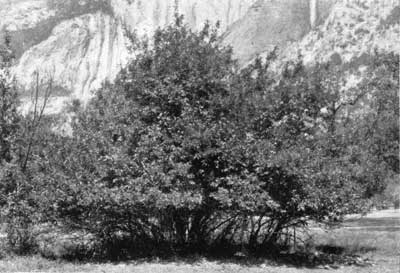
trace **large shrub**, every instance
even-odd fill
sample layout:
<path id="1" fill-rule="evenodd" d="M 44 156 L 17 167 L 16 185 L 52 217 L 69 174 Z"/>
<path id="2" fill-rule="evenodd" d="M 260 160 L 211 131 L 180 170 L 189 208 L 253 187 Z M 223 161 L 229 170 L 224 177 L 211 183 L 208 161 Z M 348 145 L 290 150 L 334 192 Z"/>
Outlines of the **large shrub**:
<path id="1" fill-rule="evenodd" d="M 259 60 L 245 69 L 239 70 L 229 48 L 220 48 L 216 31 L 208 23 L 200 33 L 191 32 L 178 17 L 175 24 L 156 32 L 151 45 L 144 44 L 135 60 L 121 72 L 115 84 L 103 87 L 86 109 L 76 109 L 73 124 L 73 136 L 55 136 L 41 152 L 43 159 L 34 165 L 39 171 L 33 181 L 42 188 L 36 203 L 49 218 L 73 229 L 84 230 L 95 235 L 102 243 L 102 250 L 95 253 L 125 257 L 131 253 L 152 254 L 156 251 L 209 250 L 210 246 L 244 244 L 254 249 L 258 246 L 276 247 L 284 239 L 290 239 L 290 227 L 305 226 L 311 220 L 322 222 L 338 221 L 346 213 L 360 211 L 369 188 L 375 187 L 381 172 L 362 172 L 367 169 L 364 159 L 370 153 L 352 154 L 347 151 L 362 150 L 362 145 L 353 135 L 354 124 L 348 125 L 339 114 L 341 98 L 339 84 L 340 72 L 337 68 L 320 65 L 312 69 L 305 68 L 300 61 L 288 65 L 279 80 L 269 74 L 269 60 L 264 64 Z M 376 157 L 371 157 L 368 162 L 375 162 Z"/>
<path id="2" fill-rule="evenodd" d="M 304 227 L 312 220 L 325 223 L 340 221 L 343 214 L 365 210 L 365 200 L 385 189 L 385 181 L 392 181 L 398 171 L 398 109 L 392 101 L 397 97 L 398 68 L 394 63 L 396 56 L 376 55 L 368 78 L 353 89 L 354 95 L 344 99 L 341 89 L 345 72 L 339 67 L 320 65 L 310 68 L 304 67 L 301 60 L 287 64 L 282 74 L 275 77 L 268 67 L 274 53 L 264 62 L 257 60 L 245 69 L 238 69 L 230 48 L 222 48 L 218 43 L 217 31 L 207 24 L 198 34 L 189 30 L 178 16 L 174 25 L 156 32 L 151 43 L 143 43 L 136 58 L 120 73 L 115 84 L 105 84 L 85 109 L 76 104 L 72 108 L 72 135 L 55 134 L 52 118 L 34 114 L 16 118 L 15 104 L 3 104 L 7 118 L 2 123 L 2 152 L 4 159 L 0 170 L 2 213 L 9 226 L 9 240 L 21 250 L 34 241 L 28 230 L 43 223 L 59 227 L 64 233 L 81 234 L 86 238 L 96 238 L 99 244 L 85 241 L 77 246 L 80 255 L 106 255 L 114 258 L 186 251 L 211 251 L 213 247 L 231 246 L 225 252 L 235 251 L 234 245 L 248 246 L 252 251 L 261 248 L 272 250 L 291 240 L 293 227 Z M 366 95 L 370 93 L 369 110 L 357 115 L 347 115 Z M 67 246 L 68 256 L 75 257 Z"/>

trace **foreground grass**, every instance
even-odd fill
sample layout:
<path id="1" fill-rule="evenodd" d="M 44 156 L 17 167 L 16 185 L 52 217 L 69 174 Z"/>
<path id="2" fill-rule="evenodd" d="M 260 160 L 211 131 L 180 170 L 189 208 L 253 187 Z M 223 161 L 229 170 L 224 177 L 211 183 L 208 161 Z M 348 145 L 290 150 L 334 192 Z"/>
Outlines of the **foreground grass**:
<path id="1" fill-rule="evenodd" d="M 193 263 L 185 263 L 171 262 L 167 263 L 157 262 L 131 263 L 107 264 L 76 264 L 63 262 L 49 261 L 39 257 L 26 257 L 22 258 L 6 259 L 0 263 L 0 272 L 71 272 L 93 272 L 122 273 L 128 272 L 143 273 L 153 272 L 156 273 L 186 273 L 190 272 L 207 273 L 214 273 L 218 272 L 225 273 L 262 273 L 288 273 L 327 272 L 326 268 L 299 268 L 283 265 L 269 265 L 268 263 L 248 265 L 231 262 L 221 262 L 201 261 Z M 399 264 L 394 257 L 386 257 L 378 260 L 376 266 L 362 267 L 353 266 L 341 267 L 332 270 L 339 273 L 394 273 L 399 272 Z"/>
<path id="2" fill-rule="evenodd" d="M 0 272 L 58 272 L 62 273 L 83 272 L 93 272 L 122 273 L 126 272 L 143 273 L 215 273 L 219 272 L 224 273 L 306 273 L 310 272 L 314 273 L 325 272 L 329 269 L 338 273 L 395 273 L 400 272 L 400 227 L 400 213 L 393 213 L 386 217 L 368 217 L 361 219 L 351 219 L 346 222 L 343 228 L 329 231 L 315 231 L 314 237 L 319 246 L 325 246 L 340 251 L 344 254 L 357 254 L 372 261 L 373 265 L 364 267 L 339 265 L 331 267 L 320 266 L 315 268 L 298 267 L 279 264 L 266 260 L 248 260 L 236 261 L 232 260 L 220 261 L 212 261 L 204 259 L 199 259 L 188 261 L 137 261 L 117 264 L 109 263 L 73 263 L 62 261 L 51 261 L 38 256 L 26 257 L 7 257 L 0 260 Z"/>

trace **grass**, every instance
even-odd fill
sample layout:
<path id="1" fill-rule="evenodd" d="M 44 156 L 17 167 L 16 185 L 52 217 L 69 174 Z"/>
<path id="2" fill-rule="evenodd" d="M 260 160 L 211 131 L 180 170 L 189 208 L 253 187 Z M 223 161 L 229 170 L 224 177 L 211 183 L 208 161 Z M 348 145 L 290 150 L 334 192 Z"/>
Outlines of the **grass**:
<path id="1" fill-rule="evenodd" d="M 320 266 L 314 268 L 298 267 L 282 264 L 276 264 L 275 262 L 261 259 L 255 260 L 235 260 L 213 261 L 200 258 L 189 260 L 178 260 L 161 261 L 157 260 L 147 261 L 135 261 L 115 264 L 111 263 L 75 263 L 63 261 L 56 261 L 48 260 L 38 256 L 24 257 L 8 257 L 0 259 L 0 272 L 58 272 L 62 273 L 83 272 L 93 272 L 122 273 L 126 272 L 143 273 L 215 273 L 219 272 L 246 273 L 318 273 L 327 272 L 327 268 Z M 346 221 L 343 228 L 327 231 L 317 230 L 313 231 L 315 240 L 321 249 L 336 251 L 342 254 L 359 255 L 364 259 L 368 259 L 372 262 L 373 266 L 339 266 L 331 268 L 334 273 L 395 273 L 400 272 L 400 229 L 397 224 L 400 220 L 400 212 L 391 214 L 387 217 L 368 217 L 361 219 L 351 219 Z"/>

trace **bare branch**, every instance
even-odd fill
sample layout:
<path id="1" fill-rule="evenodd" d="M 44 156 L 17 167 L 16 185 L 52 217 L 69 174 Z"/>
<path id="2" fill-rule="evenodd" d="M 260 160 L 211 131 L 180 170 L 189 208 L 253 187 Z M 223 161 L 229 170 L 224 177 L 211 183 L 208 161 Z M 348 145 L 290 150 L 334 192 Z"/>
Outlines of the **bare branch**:
<path id="1" fill-rule="evenodd" d="M 37 131 L 39 127 L 49 100 L 53 91 L 53 79 L 51 76 L 49 79 L 45 90 L 43 96 L 43 102 L 41 106 L 39 105 L 40 99 L 40 91 L 41 87 L 39 73 L 37 70 L 36 75 L 34 93 L 31 97 L 33 98 L 33 117 L 31 120 L 30 125 L 26 126 L 26 128 L 28 135 L 28 143 L 27 147 L 26 152 L 21 162 L 21 168 L 23 172 L 25 172 L 32 152 L 32 148 L 36 135 Z"/>

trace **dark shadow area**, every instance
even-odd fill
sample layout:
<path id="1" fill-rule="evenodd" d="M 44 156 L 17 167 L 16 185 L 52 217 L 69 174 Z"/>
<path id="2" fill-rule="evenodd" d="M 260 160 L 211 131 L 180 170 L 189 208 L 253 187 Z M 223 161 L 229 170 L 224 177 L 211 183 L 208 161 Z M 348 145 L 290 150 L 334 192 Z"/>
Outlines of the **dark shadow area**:
<path id="1" fill-rule="evenodd" d="M 345 247 L 329 245 L 320 245 L 315 248 L 321 253 L 322 253 L 330 255 L 355 255 L 354 251 L 351 251 L 345 248 Z M 356 252 L 362 254 L 374 251 L 378 250 L 377 249 L 376 247 L 364 246 L 358 246 L 356 250 Z"/>
<path id="2" fill-rule="evenodd" d="M 192 265 L 208 261 L 220 264 L 237 264 L 244 267 L 249 267 L 266 265 L 271 266 L 285 266 L 299 268 L 319 268 L 323 266 L 333 267 L 338 266 L 367 266 L 372 265 L 370 261 L 358 255 L 352 254 L 345 248 L 337 246 L 327 245 L 316 246 L 315 251 L 306 251 L 290 252 L 288 248 L 282 247 L 260 246 L 252 251 L 248 251 L 243 245 L 219 245 L 209 246 L 201 252 L 194 248 L 172 248 L 165 245 L 161 245 L 157 248 L 149 248 L 140 250 L 126 247 L 129 245 L 125 243 L 125 249 L 120 249 L 114 248 L 108 252 L 109 257 L 101 256 L 96 256 L 95 251 L 89 253 L 85 248 L 78 249 L 70 255 L 63 256 L 61 260 L 78 263 L 82 263 L 89 262 L 97 264 L 102 264 L 106 263 L 119 264 L 123 263 L 130 264 L 156 263 L 163 264 L 175 263 L 180 264 L 188 264 Z M 362 247 L 357 249 L 357 253 L 365 253 L 376 250 L 375 248 L 367 247 Z M 60 260 L 59 258 L 53 257 L 45 257 L 51 260 Z"/>
<path id="3" fill-rule="evenodd" d="M 316 249 L 321 252 L 324 253 L 328 254 L 332 254 L 339 255 L 344 253 L 346 249 L 343 247 L 327 245 L 320 245 L 322 246 L 317 246 Z"/>

